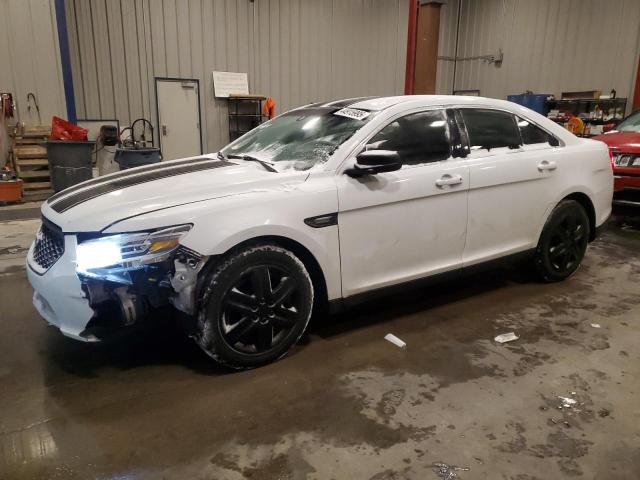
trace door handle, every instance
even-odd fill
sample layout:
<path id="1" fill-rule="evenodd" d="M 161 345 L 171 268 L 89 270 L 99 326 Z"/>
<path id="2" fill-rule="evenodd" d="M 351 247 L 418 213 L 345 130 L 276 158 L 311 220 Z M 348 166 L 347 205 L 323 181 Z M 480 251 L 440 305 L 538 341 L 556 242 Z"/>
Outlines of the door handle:
<path id="1" fill-rule="evenodd" d="M 556 169 L 557 165 L 555 161 L 551 161 L 543 160 L 537 166 L 539 171 L 552 171 Z"/>
<path id="2" fill-rule="evenodd" d="M 455 175 L 445 174 L 439 179 L 435 181 L 436 186 L 440 187 L 457 185 L 463 182 L 462 175 Z"/>
<path id="3" fill-rule="evenodd" d="M 167 136 L 167 127 L 166 125 L 162 125 L 162 132 L 163 136 Z"/>

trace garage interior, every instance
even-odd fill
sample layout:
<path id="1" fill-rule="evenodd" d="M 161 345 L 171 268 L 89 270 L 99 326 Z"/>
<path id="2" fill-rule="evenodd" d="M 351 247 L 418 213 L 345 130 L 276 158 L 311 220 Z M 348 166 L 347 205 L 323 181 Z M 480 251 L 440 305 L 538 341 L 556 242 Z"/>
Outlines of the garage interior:
<path id="1" fill-rule="evenodd" d="M 590 244 L 582 267 L 566 282 L 542 284 L 516 265 L 374 299 L 344 313 L 315 315 L 306 333 L 286 358 L 260 368 L 235 373 L 214 364 L 167 318 L 148 330 L 132 332 L 115 342 L 85 344 L 66 338 L 37 315 L 25 269 L 25 257 L 41 223 L 40 204 L 56 192 L 79 182 L 130 167 L 214 152 L 274 116 L 309 103 L 356 97 L 424 94 L 479 96 L 514 101 L 539 112 L 581 137 L 590 138 L 610 131 L 640 107 L 640 2 L 636 0 L 0 0 L 0 317 L 4 334 L 0 335 L 0 479 L 6 479 L 420 479 L 640 479 L 640 323 L 640 190 L 615 195 L 613 213 L 602 236 Z M 403 348 L 385 339 L 389 333 L 402 340 Z M 513 332 L 517 338 L 501 343 L 500 335 Z"/>

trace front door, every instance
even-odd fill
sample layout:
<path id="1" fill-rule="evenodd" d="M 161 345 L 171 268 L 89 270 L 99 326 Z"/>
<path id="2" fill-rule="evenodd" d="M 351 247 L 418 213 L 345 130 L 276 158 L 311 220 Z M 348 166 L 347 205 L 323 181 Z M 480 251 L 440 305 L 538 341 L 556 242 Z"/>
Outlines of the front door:
<path id="1" fill-rule="evenodd" d="M 160 144 L 163 160 L 170 160 L 202 154 L 200 126 L 198 80 L 168 79 L 156 79 L 156 86 L 158 106 L 158 123 Z"/>
<path id="2" fill-rule="evenodd" d="M 339 204 L 339 229 L 343 296 L 347 297 L 367 290 L 379 288 L 458 268 L 461 264 L 467 226 L 467 191 L 469 183 L 469 172 L 465 160 L 451 157 L 448 127 L 444 113 L 440 110 L 428 110 L 404 115 L 391 121 L 368 141 L 365 149 L 395 150 L 400 154 L 403 164 L 401 170 L 356 178 L 342 174 L 337 177 Z"/>
<path id="3" fill-rule="evenodd" d="M 468 266 L 534 248 L 537 243 L 537 233 L 546 213 L 549 209 L 558 187 L 556 173 L 561 149 L 552 146 L 554 138 L 535 125 L 508 112 L 486 109 L 459 109 L 468 134 L 470 150 L 469 161 L 470 175 L 469 198 L 469 219 L 463 265 Z"/>

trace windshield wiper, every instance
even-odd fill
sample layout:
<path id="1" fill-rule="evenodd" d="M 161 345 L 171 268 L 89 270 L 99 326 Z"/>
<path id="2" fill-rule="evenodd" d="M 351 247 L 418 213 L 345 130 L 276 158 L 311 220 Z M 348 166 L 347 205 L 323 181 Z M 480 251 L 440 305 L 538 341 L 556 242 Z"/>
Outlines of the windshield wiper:
<path id="1" fill-rule="evenodd" d="M 253 156 L 242 154 L 228 154 L 225 158 L 232 159 L 240 159 L 242 160 L 256 162 L 260 164 L 267 170 L 271 172 L 278 172 L 278 170 L 274 168 L 272 163 L 258 158 Z"/>

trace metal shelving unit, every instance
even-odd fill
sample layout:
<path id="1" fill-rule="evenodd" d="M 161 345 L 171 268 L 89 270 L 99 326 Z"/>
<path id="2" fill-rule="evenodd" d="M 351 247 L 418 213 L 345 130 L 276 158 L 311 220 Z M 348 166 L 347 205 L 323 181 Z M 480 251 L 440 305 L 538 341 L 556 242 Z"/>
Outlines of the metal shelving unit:
<path id="1" fill-rule="evenodd" d="M 262 112 L 262 102 L 267 98 L 259 95 L 230 95 L 228 101 L 229 140 L 232 141 L 261 124 L 266 118 Z"/>
<path id="2" fill-rule="evenodd" d="M 559 110 L 561 115 L 549 118 L 557 123 L 565 126 L 571 116 L 579 117 L 584 123 L 586 132 L 579 135 L 587 137 L 599 134 L 600 130 L 594 133 L 591 132 L 591 126 L 616 125 L 624 118 L 627 102 L 627 98 L 615 98 L 613 99 L 561 99 L 547 100 L 546 104 L 546 108 L 548 112 L 552 110 Z M 593 118 L 592 114 L 596 111 L 596 106 L 602 111 L 602 117 Z"/>

